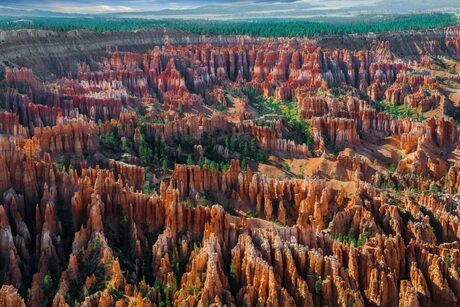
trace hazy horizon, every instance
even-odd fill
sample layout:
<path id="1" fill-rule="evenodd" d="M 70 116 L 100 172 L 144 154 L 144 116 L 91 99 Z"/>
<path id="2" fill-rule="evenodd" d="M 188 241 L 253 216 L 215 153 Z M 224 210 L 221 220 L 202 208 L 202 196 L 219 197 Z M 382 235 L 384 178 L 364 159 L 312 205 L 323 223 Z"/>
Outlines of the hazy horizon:
<path id="1" fill-rule="evenodd" d="M 401 14 L 435 12 L 460 12 L 460 0 L 442 0 L 434 2 L 411 0 L 407 1 L 395 0 L 352 0 L 348 1 L 328 0 L 264 0 L 236 1 L 222 0 L 218 1 L 192 0 L 171 2 L 166 0 L 132 0 L 128 1 L 108 0 L 71 0 L 65 1 L 45 0 L 41 1 L 33 0 L 5 0 L 0 2 L 0 6 L 3 10 L 0 15 L 28 14 L 37 10 L 48 11 L 61 14 L 97 14 L 104 13 L 120 15 L 128 17 L 173 17 L 177 16 L 184 17 L 224 18 L 249 17 L 315 17 L 354 16 L 364 14 Z"/>

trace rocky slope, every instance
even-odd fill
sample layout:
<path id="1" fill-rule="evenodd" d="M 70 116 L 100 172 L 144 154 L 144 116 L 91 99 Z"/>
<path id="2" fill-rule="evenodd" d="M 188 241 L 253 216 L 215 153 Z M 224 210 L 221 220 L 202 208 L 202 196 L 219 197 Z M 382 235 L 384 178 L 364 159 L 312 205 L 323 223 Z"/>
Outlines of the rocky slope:
<path id="1" fill-rule="evenodd" d="M 167 29 L 159 29 L 157 30 L 144 30 L 133 32 L 95 32 L 84 30 L 77 30 L 66 32 L 59 32 L 44 30 L 28 30 L 0 31 L 0 46 L 2 50 L 0 57 L 0 65 L 5 66 L 12 65 L 33 68 L 36 73 L 48 77 L 50 73 L 65 76 L 70 72 L 74 73 L 76 69 L 76 63 L 80 61 L 95 65 L 109 51 L 127 51 L 144 52 L 156 45 L 169 45 L 204 44 L 208 43 L 218 46 L 240 43 L 253 43 L 260 44 L 268 41 L 272 44 L 276 41 L 259 38 L 252 38 L 245 36 L 205 36 Z M 450 28 L 429 30 L 418 32 L 411 31 L 394 33 L 383 33 L 364 35 L 348 35 L 340 37 L 320 37 L 315 40 L 319 47 L 331 49 L 342 48 L 355 51 L 369 49 L 381 42 L 387 42 L 392 45 L 392 50 L 398 57 L 414 59 L 426 54 L 454 56 L 459 43 L 450 41 L 458 36 L 459 26 Z M 290 39 L 277 39 L 276 44 L 283 44 Z"/>
<path id="2" fill-rule="evenodd" d="M 159 32 L 113 33 L 23 31 L 2 33 L 1 57 L 6 67 L 0 90 L 0 306 L 378 306 L 458 306 L 460 302 L 460 214 L 458 193 L 460 185 L 458 110 L 460 36 L 457 28 L 416 33 L 392 34 L 336 40 L 275 40 L 232 37 L 201 37 Z M 351 42 L 362 42 L 350 49 Z M 38 46 L 34 58 L 29 54 Z M 17 46 L 26 42 L 19 52 Z"/>

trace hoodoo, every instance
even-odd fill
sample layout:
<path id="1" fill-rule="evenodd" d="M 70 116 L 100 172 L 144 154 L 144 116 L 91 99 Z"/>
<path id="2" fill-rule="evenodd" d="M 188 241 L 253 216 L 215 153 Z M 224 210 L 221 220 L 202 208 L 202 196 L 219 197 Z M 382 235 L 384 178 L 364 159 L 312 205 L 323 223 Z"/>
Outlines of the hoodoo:
<path id="1" fill-rule="evenodd" d="M 32 18 L 28 27 L 42 27 L 58 20 L 63 28 L 0 30 L 0 306 L 437 306 L 460 306 L 460 157 L 458 124 L 460 119 L 460 29 L 456 20 L 432 29 L 422 24 L 431 20 L 436 26 L 446 15 L 383 20 L 380 31 L 373 22 L 365 21 L 377 33 L 367 33 L 354 23 L 342 26 L 310 22 L 319 32 L 307 39 L 300 34 L 254 35 L 250 30 L 266 23 L 273 31 L 306 30 L 305 21 L 287 21 L 281 30 L 279 21 L 233 22 L 163 21 L 161 29 L 129 29 L 129 25 L 156 24 L 160 21 L 117 19 L 117 6 L 102 5 L 114 9 L 112 25 L 124 20 L 127 31 L 106 31 L 97 19 L 74 20 L 75 30 L 58 16 L 45 20 Z M 25 20 L 8 21 L 4 27 L 0 16 L 0 27 L 21 28 Z M 80 23 L 95 24 L 96 31 L 82 30 Z M 279 5 L 263 0 L 263 4 L 279 9 Z M 308 4 L 295 0 L 299 8 Z"/>

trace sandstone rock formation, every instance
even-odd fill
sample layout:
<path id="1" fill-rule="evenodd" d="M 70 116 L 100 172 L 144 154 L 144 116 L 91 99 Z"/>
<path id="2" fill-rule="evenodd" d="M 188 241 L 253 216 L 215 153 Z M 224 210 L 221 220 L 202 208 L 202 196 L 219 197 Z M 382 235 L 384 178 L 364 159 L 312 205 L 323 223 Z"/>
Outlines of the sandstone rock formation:
<path id="1" fill-rule="evenodd" d="M 151 30 L 119 35 L 120 51 L 100 50 L 114 33 L 62 33 L 62 52 L 54 51 L 39 66 L 36 58 L 25 59 L 24 49 L 16 59 L 27 68 L 7 68 L 0 88 L 0 306 L 368 306 L 458 306 L 460 302 L 460 214 L 458 192 L 460 188 L 459 134 L 456 122 L 460 105 L 455 90 L 445 85 L 460 81 L 458 77 L 446 77 L 434 68 L 435 56 L 443 55 L 442 61 L 458 61 L 460 41 L 458 27 L 402 35 L 408 40 L 404 47 L 396 37 L 380 34 L 370 41 L 370 37 L 345 37 L 340 43 L 329 38 L 307 39 L 270 39 L 239 37 L 197 37 L 179 33 L 167 38 Z M 12 47 L 32 34 L 52 42 L 60 41 L 57 33 L 44 31 L 4 33 L 5 43 L 0 54 L 12 60 Z"/>

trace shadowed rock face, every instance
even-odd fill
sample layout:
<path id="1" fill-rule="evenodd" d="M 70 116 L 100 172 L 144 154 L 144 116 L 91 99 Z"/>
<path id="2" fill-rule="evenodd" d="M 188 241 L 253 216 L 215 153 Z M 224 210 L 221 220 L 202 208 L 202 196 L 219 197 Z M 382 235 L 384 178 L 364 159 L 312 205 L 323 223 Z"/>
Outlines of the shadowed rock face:
<path id="1" fill-rule="evenodd" d="M 120 306 L 124 305 L 229 306 L 458 306 L 460 298 L 460 216 L 459 205 L 460 171 L 457 130 L 460 37 L 457 28 L 421 32 L 309 40 L 267 39 L 193 36 L 180 32 L 148 31 L 120 33 L 21 31 L 1 32 L 0 60 L 7 65 L 0 87 L 0 306 Z"/>
<path id="2" fill-rule="evenodd" d="M 83 61 L 94 66 L 109 51 L 121 51 L 144 52 L 156 45 L 173 45 L 204 44 L 209 43 L 215 46 L 224 46 L 230 44 L 241 43 L 258 44 L 266 42 L 281 44 L 291 39 L 285 39 L 269 40 L 261 38 L 252 38 L 245 36 L 207 36 L 172 30 L 144 30 L 133 32 L 95 32 L 84 30 L 78 30 L 66 32 L 58 32 L 43 30 L 18 30 L 14 31 L 0 31 L 0 43 L 1 51 L 0 65 L 7 66 L 12 64 L 18 67 L 28 67 L 33 69 L 35 73 L 48 78 L 50 73 L 65 76 L 76 71 L 76 64 Z M 355 51 L 369 49 L 373 47 L 377 42 L 387 42 L 392 46 L 392 50 L 398 57 L 414 59 L 426 54 L 431 55 L 444 55 L 453 56 L 458 52 L 455 45 L 445 43 L 458 36 L 458 27 L 430 30 L 419 32 L 411 32 L 385 33 L 362 35 L 348 35 L 340 37 L 321 37 L 316 39 L 318 46 L 329 49 L 342 48 Z"/>
<path id="3" fill-rule="evenodd" d="M 84 30 L 78 30 L 66 32 L 58 32 L 43 30 L 20 30 L 16 31 L 0 31 L 1 61 L 4 65 L 12 63 L 20 67 L 30 67 L 38 74 L 47 77 L 50 73 L 65 76 L 76 71 L 76 65 L 80 62 L 85 62 L 94 66 L 102 57 L 107 55 L 107 51 L 123 51 L 144 52 L 156 45 L 163 45 L 170 44 L 174 45 L 199 44 L 211 43 L 217 46 L 247 41 L 256 42 L 264 40 L 237 36 L 229 36 L 209 37 L 171 30 L 148 30 L 132 32 L 95 32 Z"/>

